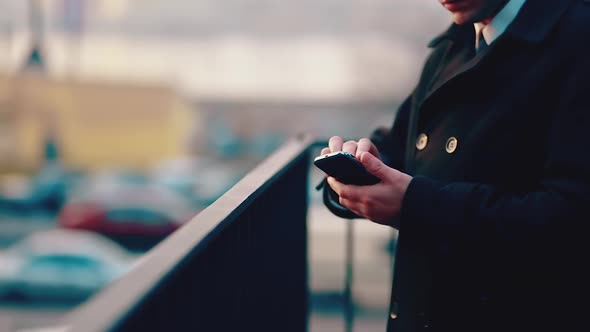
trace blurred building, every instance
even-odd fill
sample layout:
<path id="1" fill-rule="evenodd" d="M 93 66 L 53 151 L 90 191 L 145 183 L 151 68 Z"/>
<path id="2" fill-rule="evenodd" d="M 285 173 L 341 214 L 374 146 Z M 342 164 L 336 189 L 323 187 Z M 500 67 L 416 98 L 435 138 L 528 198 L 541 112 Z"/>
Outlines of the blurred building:
<path id="1" fill-rule="evenodd" d="M 2 136 L 0 147 L 0 170 L 18 170 L 35 169 L 42 162 L 44 143 L 48 135 L 53 136 L 59 146 L 65 167 L 76 169 L 92 169 L 111 166 L 143 168 L 163 159 L 181 156 L 187 153 L 187 141 L 191 127 L 198 123 L 196 113 L 172 90 L 164 86 L 116 83 L 107 83 L 53 79 L 35 74 L 15 76 L 0 76 L 0 129 Z"/>
<path id="2" fill-rule="evenodd" d="M 426 42 L 447 25 L 448 17 L 436 1 L 388 0 L 306 0 L 302 1 L 236 0 L 218 1 L 162 0 L 45 0 L 44 4 L 45 32 L 48 68 L 51 75 L 106 79 L 159 81 L 172 85 L 194 100 L 234 100 L 240 102 L 253 100 L 327 102 L 345 102 L 363 100 L 399 100 L 412 91 L 421 64 L 428 51 Z M 6 26 L 5 38 L 0 38 L 0 49 L 7 50 L 0 58 L 0 69 L 11 70 L 27 51 L 29 35 L 26 28 L 26 3 L 0 0 L 0 26 Z M 80 3 L 80 17 L 74 20 L 64 12 L 64 3 Z"/>
<path id="3" fill-rule="evenodd" d="M 207 125 L 201 127 L 209 133 L 195 133 L 199 137 L 213 137 L 219 141 L 222 130 L 212 131 L 216 124 L 221 124 L 225 131 L 242 140 L 258 140 L 261 132 L 287 137 L 303 131 L 319 136 L 337 134 L 355 137 L 368 134 L 377 124 L 390 124 L 398 104 L 413 90 L 422 63 L 428 51 L 427 44 L 430 38 L 445 28 L 450 19 L 435 1 L 389 0 L 311 0 L 289 1 L 255 0 L 200 1 L 184 0 L 43 0 L 44 51 L 48 76 L 60 80 L 74 79 L 89 81 L 116 82 L 164 85 L 173 89 L 199 108 Z M 27 6 L 25 1 L 0 0 L 0 72 L 13 73 L 21 67 L 22 60 L 30 50 L 32 37 L 27 24 Z"/>

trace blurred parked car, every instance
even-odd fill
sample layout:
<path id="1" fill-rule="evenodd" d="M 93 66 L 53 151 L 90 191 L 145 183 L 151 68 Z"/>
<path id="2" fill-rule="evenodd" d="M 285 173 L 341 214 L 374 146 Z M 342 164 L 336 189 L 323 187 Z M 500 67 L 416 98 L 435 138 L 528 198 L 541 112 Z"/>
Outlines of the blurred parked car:
<path id="1" fill-rule="evenodd" d="M 105 181 L 104 177 L 99 177 L 97 181 L 92 181 L 86 185 L 82 185 L 77 192 L 73 193 L 58 216 L 58 224 L 64 228 L 79 229 L 94 231 L 120 241 L 143 239 L 160 239 L 168 235 L 189 220 L 200 210 L 186 197 L 166 187 L 147 182 L 127 182 Z"/>
<path id="2" fill-rule="evenodd" d="M 56 229 L 31 234 L 0 254 L 0 298 L 13 298 L 29 300 L 83 300 L 114 280 L 131 268 L 136 260 L 134 256 L 110 240 L 97 234 L 89 232 L 72 230 Z"/>
<path id="3" fill-rule="evenodd" d="M 53 138 L 48 136 L 44 142 L 43 157 L 43 164 L 37 173 L 31 179 L 20 176 L 11 176 L 1 179 L 0 184 L 0 215 L 32 216 L 35 215 L 49 215 L 53 216 L 60 210 L 64 203 L 68 184 L 72 177 L 63 167 L 60 158 L 57 144 Z"/>
<path id="4" fill-rule="evenodd" d="M 30 216 L 33 215 L 55 215 L 63 205 L 65 198 L 68 178 L 70 177 L 58 167 L 53 165 L 49 165 L 40 170 L 40 172 L 30 179 L 23 176 L 13 176 L 3 177 L 0 186 L 0 215 Z"/>

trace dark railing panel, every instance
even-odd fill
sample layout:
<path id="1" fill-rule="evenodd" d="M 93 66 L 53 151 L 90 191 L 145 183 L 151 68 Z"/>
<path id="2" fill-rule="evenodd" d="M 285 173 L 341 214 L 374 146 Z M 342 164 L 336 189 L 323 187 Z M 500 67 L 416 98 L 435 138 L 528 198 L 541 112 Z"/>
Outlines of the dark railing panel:
<path id="1" fill-rule="evenodd" d="M 133 270 L 66 318 L 65 324 L 72 331 L 305 331 L 307 327 L 308 301 L 307 238 L 306 218 L 307 210 L 309 157 L 306 149 L 312 141 L 307 138 L 292 140 L 255 169 L 226 194 L 187 224 L 149 252 Z"/>

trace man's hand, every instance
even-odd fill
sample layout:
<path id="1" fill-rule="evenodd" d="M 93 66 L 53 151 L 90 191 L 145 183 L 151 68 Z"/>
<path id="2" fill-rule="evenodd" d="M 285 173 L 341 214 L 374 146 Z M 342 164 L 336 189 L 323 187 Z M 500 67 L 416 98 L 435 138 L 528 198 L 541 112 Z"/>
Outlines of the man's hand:
<path id="1" fill-rule="evenodd" d="M 340 197 L 339 203 L 358 215 L 380 224 L 392 226 L 398 229 L 399 225 L 394 222 L 401 212 L 402 203 L 404 196 L 412 177 L 387 166 L 371 151 L 370 145 L 375 145 L 365 143 L 361 146 L 361 139 L 356 147 L 355 153 L 352 152 L 352 144 L 348 146 L 344 142 L 344 149 L 350 148 L 351 150 L 343 150 L 356 155 L 361 148 L 363 149 L 360 153 L 360 161 L 370 173 L 381 179 L 380 183 L 369 186 L 359 186 L 343 184 L 332 177 L 328 177 L 328 184 Z"/>
<path id="2" fill-rule="evenodd" d="M 342 138 L 338 136 L 332 136 L 329 141 L 329 147 L 322 149 L 321 154 L 322 155 L 334 152 L 342 151 L 350 153 L 356 157 L 356 159 L 360 160 L 360 156 L 365 152 L 368 152 L 380 159 L 380 155 L 376 146 L 372 143 L 370 139 L 366 138 L 361 138 L 358 142 L 354 141 L 350 141 L 344 142 Z"/>

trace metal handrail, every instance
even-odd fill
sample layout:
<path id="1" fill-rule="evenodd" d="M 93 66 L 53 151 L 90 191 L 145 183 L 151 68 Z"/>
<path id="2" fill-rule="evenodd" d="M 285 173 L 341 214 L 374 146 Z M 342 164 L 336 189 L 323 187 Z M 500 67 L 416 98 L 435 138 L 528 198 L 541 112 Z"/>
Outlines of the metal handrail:
<path id="1" fill-rule="evenodd" d="M 300 136 L 289 141 L 253 170 L 226 193 L 211 205 L 202 211 L 183 227 L 171 235 L 143 256 L 130 272 L 96 295 L 64 318 L 62 327 L 67 331 L 106 331 L 121 330 L 132 315 L 142 311 L 148 301 L 176 278 L 179 269 L 183 269 L 211 246 L 217 237 L 221 236 L 227 227 L 243 227 L 237 224 L 240 216 L 245 215 L 244 225 L 251 227 L 253 221 L 247 210 L 278 181 L 285 181 L 285 173 L 303 158 L 308 158 L 308 150 L 313 144 L 313 139 L 308 136 Z M 298 279 L 292 283 L 308 282 Z M 293 221 L 292 225 L 297 225 L 298 221 Z M 307 271 L 301 271 L 306 277 Z M 305 236 L 304 228 L 301 236 Z M 303 162 L 308 165 L 308 159 Z M 250 271 L 247 266 L 244 271 Z M 245 232 L 246 236 L 253 235 Z"/>

